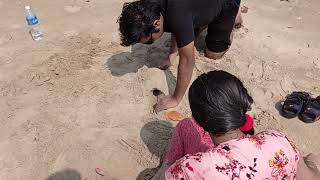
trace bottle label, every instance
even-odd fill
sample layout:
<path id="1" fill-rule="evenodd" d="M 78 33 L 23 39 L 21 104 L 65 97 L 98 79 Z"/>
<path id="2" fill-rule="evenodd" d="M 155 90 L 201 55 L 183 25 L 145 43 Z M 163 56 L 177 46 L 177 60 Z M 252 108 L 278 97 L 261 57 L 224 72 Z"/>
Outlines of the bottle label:
<path id="1" fill-rule="evenodd" d="M 37 16 L 27 16 L 26 19 L 28 25 L 34 25 L 38 23 L 39 22 Z"/>

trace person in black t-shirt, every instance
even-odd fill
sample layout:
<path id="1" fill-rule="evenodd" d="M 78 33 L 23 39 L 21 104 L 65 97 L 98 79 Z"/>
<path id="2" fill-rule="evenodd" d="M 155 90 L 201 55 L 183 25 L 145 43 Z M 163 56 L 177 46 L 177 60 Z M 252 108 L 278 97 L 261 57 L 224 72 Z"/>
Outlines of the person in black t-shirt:
<path id="1" fill-rule="evenodd" d="M 163 97 L 158 99 L 156 107 L 157 112 L 175 107 L 180 103 L 190 82 L 194 66 L 195 57 L 194 52 L 194 41 L 196 37 L 207 26 L 207 34 L 205 39 L 206 45 L 205 53 L 208 58 L 215 59 L 221 58 L 226 52 L 231 44 L 232 34 L 233 28 L 237 17 L 240 22 L 241 16 L 237 16 L 240 4 L 240 0 L 141 0 L 139 1 L 129 2 L 124 4 L 121 15 L 118 20 L 121 39 L 121 45 L 128 46 L 138 43 L 150 44 L 161 37 L 164 32 L 171 32 L 171 44 L 170 53 L 168 57 L 159 68 L 164 69 L 168 68 L 173 60 L 179 55 L 179 61 L 177 81 L 177 85 L 173 95 Z"/>

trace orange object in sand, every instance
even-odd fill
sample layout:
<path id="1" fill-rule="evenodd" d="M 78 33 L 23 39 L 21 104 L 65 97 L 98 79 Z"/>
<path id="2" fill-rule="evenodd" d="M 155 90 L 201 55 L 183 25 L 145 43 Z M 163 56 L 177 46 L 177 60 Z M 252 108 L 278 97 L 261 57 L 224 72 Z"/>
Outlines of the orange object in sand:
<path id="1" fill-rule="evenodd" d="M 166 112 L 165 115 L 167 119 L 175 121 L 179 121 L 183 119 L 184 118 L 183 114 L 176 111 L 168 111 L 170 112 Z"/>

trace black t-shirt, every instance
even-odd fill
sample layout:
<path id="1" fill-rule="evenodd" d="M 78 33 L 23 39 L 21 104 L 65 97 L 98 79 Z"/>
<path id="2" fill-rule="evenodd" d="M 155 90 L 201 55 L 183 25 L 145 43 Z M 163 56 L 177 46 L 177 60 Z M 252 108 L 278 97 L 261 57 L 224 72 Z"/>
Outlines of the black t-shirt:
<path id="1" fill-rule="evenodd" d="M 164 25 L 165 31 L 173 33 L 176 37 L 177 44 L 179 48 L 183 47 L 195 40 L 194 39 L 194 29 L 208 24 L 220 13 L 224 6 L 226 0 L 161 0 L 162 14 L 164 18 Z"/>

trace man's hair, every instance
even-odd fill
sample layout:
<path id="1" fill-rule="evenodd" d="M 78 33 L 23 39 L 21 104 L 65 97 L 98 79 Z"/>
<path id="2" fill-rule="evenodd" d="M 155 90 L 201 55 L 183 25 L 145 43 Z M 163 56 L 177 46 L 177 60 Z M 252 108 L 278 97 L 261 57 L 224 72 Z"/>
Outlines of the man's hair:
<path id="1" fill-rule="evenodd" d="M 252 97 L 248 93 L 242 82 L 238 78 L 231 74 L 224 71 L 212 71 L 206 74 L 203 74 L 196 79 L 191 86 L 189 90 L 189 101 L 192 113 L 193 116 L 197 123 L 202 127 L 208 132 L 215 135 L 221 135 L 231 130 L 237 129 L 244 125 L 246 121 L 245 117 L 245 113 L 250 109 L 253 102 Z"/>
<path id="2" fill-rule="evenodd" d="M 129 46 L 139 42 L 142 37 L 149 37 L 153 33 L 159 32 L 159 30 L 155 30 L 154 21 L 160 19 L 160 15 L 161 9 L 160 4 L 156 2 L 148 0 L 141 0 L 139 1 L 129 2 L 125 3 L 123 7 L 122 12 L 118 19 L 120 35 L 121 37 L 121 45 L 125 46 Z"/>

